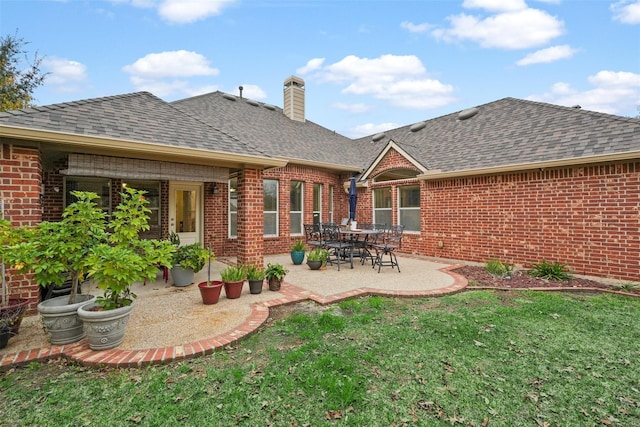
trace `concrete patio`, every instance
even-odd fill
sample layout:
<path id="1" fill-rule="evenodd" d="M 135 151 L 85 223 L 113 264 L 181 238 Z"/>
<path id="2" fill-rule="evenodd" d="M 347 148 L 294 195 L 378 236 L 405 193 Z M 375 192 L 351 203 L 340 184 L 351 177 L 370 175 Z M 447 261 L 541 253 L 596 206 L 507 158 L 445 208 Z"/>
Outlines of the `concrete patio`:
<path id="1" fill-rule="evenodd" d="M 269 291 L 266 281 L 262 294 L 251 294 L 246 283 L 241 298 L 232 300 L 226 298 L 223 291 L 216 305 L 203 305 L 197 286 L 175 287 L 170 280 L 165 283 L 159 275 L 157 282 L 145 284 L 136 283 L 133 290 L 138 296 L 123 343 L 115 349 L 100 351 L 90 350 L 85 339 L 69 345 L 51 346 L 42 328 L 39 315 L 24 318 L 19 335 L 11 338 L 6 348 L 0 351 L 0 370 L 34 361 L 65 357 L 84 365 L 118 367 L 132 367 L 162 363 L 209 354 L 254 332 L 268 319 L 270 307 L 308 300 L 324 305 L 353 297 L 371 294 L 408 297 L 437 296 L 460 291 L 466 287 L 467 281 L 461 276 L 449 271 L 458 266 L 437 260 L 407 256 L 399 257 L 401 272 L 387 267 L 379 273 L 368 264 L 362 265 L 356 259 L 352 270 L 347 263 L 342 265 L 340 272 L 335 265 L 321 271 L 312 271 L 305 264 L 293 265 L 288 254 L 265 257 L 265 263 L 282 263 L 289 271 L 279 292 Z M 211 263 L 211 280 L 219 280 L 221 270 L 228 264 L 233 263 L 234 259 L 222 259 Z M 196 275 L 196 283 L 207 280 L 207 268 Z M 98 295 L 100 291 L 93 287 L 87 291 Z"/>

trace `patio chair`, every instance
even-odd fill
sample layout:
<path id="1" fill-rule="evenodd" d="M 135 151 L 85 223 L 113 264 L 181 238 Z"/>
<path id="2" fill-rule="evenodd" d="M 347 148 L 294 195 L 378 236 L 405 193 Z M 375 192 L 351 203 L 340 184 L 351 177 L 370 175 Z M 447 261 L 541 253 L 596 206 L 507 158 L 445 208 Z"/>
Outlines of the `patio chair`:
<path id="1" fill-rule="evenodd" d="M 370 223 L 367 229 L 378 231 L 380 233 L 369 235 L 366 241 L 364 241 L 362 246 L 360 249 L 361 253 L 360 255 L 360 259 L 362 266 L 368 260 L 370 260 L 373 268 L 375 259 L 376 259 L 374 246 L 382 242 L 387 226 L 386 224 Z"/>
<path id="2" fill-rule="evenodd" d="M 340 261 L 348 256 L 347 254 L 352 250 L 352 246 L 350 242 L 342 239 L 339 232 L 341 227 L 336 224 L 325 224 L 322 228 L 322 233 L 323 247 L 329 251 L 329 255 L 327 259 L 327 264 L 332 264 L 336 263 L 338 267 L 338 271 L 340 271 Z"/>
<path id="3" fill-rule="evenodd" d="M 320 224 L 304 224 L 305 238 L 306 244 L 313 247 L 322 247 L 321 230 Z"/>
<path id="4" fill-rule="evenodd" d="M 394 226 L 389 226 L 382 235 L 379 242 L 371 246 L 376 252 L 372 267 L 378 266 L 378 273 L 380 273 L 381 267 L 384 266 L 397 267 L 399 273 L 400 270 L 395 251 L 400 248 L 405 225 L 396 225 Z M 389 256 L 387 260 L 384 259 L 385 256 Z"/>

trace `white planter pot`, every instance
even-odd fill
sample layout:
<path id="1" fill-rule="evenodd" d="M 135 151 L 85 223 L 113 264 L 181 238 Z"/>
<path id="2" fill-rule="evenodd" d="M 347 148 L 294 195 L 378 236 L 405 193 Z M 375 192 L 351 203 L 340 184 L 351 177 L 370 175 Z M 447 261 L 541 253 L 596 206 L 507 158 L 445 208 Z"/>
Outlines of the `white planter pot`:
<path id="1" fill-rule="evenodd" d="M 77 294 L 76 299 L 77 303 L 72 304 L 68 304 L 69 296 L 62 296 L 46 300 L 38 304 L 37 309 L 42 318 L 43 324 L 50 337 L 51 344 L 58 345 L 62 345 L 72 343 L 78 341 L 84 337 L 84 333 L 82 320 L 78 316 L 78 310 L 82 305 L 95 302 L 95 296 L 87 294 Z"/>
<path id="2" fill-rule="evenodd" d="M 194 283 L 194 277 L 195 273 L 194 273 L 193 269 L 189 268 L 186 269 L 181 267 L 180 265 L 176 265 L 170 269 L 173 282 L 174 286 L 188 286 Z"/>
<path id="3" fill-rule="evenodd" d="M 103 350 L 113 348 L 122 343 L 131 312 L 135 304 L 135 301 L 129 306 L 123 307 L 111 310 L 97 311 L 90 310 L 98 305 L 94 303 L 83 304 L 78 310 L 78 316 L 82 319 L 89 346 L 93 350 Z"/>

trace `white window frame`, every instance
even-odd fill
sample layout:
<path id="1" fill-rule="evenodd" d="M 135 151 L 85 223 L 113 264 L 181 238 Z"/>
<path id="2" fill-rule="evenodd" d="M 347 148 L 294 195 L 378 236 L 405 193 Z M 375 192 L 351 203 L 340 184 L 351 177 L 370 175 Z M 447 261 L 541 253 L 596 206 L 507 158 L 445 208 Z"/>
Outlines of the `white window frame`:
<path id="1" fill-rule="evenodd" d="M 314 183 L 313 200 L 313 211 L 312 215 L 314 220 L 313 223 L 316 223 L 315 219 L 317 214 L 317 223 L 322 223 L 322 203 L 323 199 L 322 196 L 323 184 L 319 183 Z M 316 200 L 316 193 L 318 196 L 318 200 Z M 318 209 L 316 211 L 316 206 Z M 316 205 L 317 201 L 317 207 Z"/>
<path id="2" fill-rule="evenodd" d="M 237 227 L 238 222 L 237 201 L 237 178 L 233 177 L 228 180 L 228 238 L 237 238 Z M 232 207 L 231 201 L 234 197 L 236 201 L 236 206 L 235 211 Z M 233 228 L 234 222 L 236 232 L 233 234 Z"/>
<path id="3" fill-rule="evenodd" d="M 392 225 L 393 218 L 392 217 L 393 206 L 382 208 L 376 208 L 377 195 L 379 191 L 384 190 L 390 191 L 392 194 L 392 187 L 388 186 L 383 187 L 372 189 L 373 195 L 372 193 L 373 211 L 373 217 L 374 223 L 385 223 L 388 225 Z M 390 220 L 388 224 L 387 221 L 382 221 L 379 219 L 377 213 L 379 212 L 388 212 Z"/>
<path id="4" fill-rule="evenodd" d="M 330 184 L 329 189 L 329 222 L 332 223 L 334 222 L 334 186 Z"/>
<path id="5" fill-rule="evenodd" d="M 304 191 L 305 185 L 304 181 L 296 180 L 290 180 L 290 201 L 294 190 L 294 184 L 299 184 L 297 188 L 299 192 L 300 202 L 300 210 L 290 210 L 290 225 L 289 230 L 290 236 L 302 236 L 304 233 L 303 223 L 304 213 Z M 292 221 L 297 216 L 299 219 L 299 221 Z"/>
<path id="6" fill-rule="evenodd" d="M 265 229 L 264 236 L 267 237 L 277 237 L 279 234 L 279 181 L 274 179 L 263 179 L 263 194 L 267 187 L 267 182 L 271 182 L 275 183 L 276 189 L 276 211 L 271 211 L 263 210 L 264 219 L 269 215 L 275 215 L 275 227 L 276 229 L 275 234 L 268 234 Z M 268 221 L 264 220 L 265 227 Z"/>
<path id="7" fill-rule="evenodd" d="M 405 225 L 404 231 L 411 233 L 420 233 L 420 184 L 412 184 L 414 185 L 398 186 L 397 189 L 397 202 L 398 210 L 397 214 L 398 220 L 398 224 Z M 401 196 L 402 190 L 408 188 L 408 187 L 417 188 L 418 194 L 418 207 L 402 207 L 402 198 Z M 407 212 L 410 211 L 418 211 L 418 229 L 411 229 L 406 227 L 406 224 L 403 224 L 402 219 L 402 212 Z"/>

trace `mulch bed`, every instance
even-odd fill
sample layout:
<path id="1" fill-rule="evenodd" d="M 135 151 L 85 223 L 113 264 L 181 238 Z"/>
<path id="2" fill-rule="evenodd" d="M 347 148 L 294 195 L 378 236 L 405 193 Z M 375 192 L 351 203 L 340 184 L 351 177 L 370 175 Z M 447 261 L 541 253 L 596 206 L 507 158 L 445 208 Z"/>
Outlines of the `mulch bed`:
<path id="1" fill-rule="evenodd" d="M 640 288 L 630 289 L 624 289 L 596 281 L 582 278 L 573 278 L 570 280 L 561 282 L 548 280 L 529 276 L 526 271 L 522 270 L 515 271 L 510 277 L 500 277 L 494 276 L 487 272 L 485 267 L 477 266 L 464 266 L 453 270 L 453 271 L 466 277 L 469 282 L 469 287 L 491 287 L 508 289 L 549 288 L 593 288 L 611 291 L 619 291 L 640 296 Z"/>

